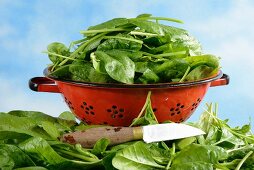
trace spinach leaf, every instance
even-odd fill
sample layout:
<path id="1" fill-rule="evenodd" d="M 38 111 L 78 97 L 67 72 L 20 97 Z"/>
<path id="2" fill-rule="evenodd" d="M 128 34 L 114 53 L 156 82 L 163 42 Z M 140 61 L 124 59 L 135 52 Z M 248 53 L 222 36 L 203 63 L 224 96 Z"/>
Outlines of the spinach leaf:
<path id="1" fill-rule="evenodd" d="M 191 68 L 192 69 L 193 69 L 201 65 L 205 65 L 207 66 L 215 69 L 219 67 L 219 58 L 213 55 L 210 55 L 208 54 L 206 55 L 192 56 L 184 58 L 184 60 L 188 62 L 190 64 Z"/>
<path id="2" fill-rule="evenodd" d="M 82 156 L 78 156 L 79 155 L 74 153 L 62 150 L 59 149 L 58 152 L 68 154 L 68 153 L 72 155 L 72 156 L 76 155 L 77 156 L 81 158 L 77 159 L 79 158 L 73 159 L 68 159 L 61 156 L 47 143 L 47 141 L 41 138 L 32 137 L 26 141 L 23 142 L 18 146 L 26 153 L 35 161 L 36 165 L 43 166 L 47 165 L 45 166 L 49 169 L 90 169 L 101 165 L 101 161 L 91 162 L 87 162 L 81 161 Z"/>
<path id="3" fill-rule="evenodd" d="M 146 69 L 143 73 L 135 82 L 141 82 L 143 84 L 150 84 L 159 82 L 160 78 L 158 75 L 151 70 L 150 69 Z"/>
<path id="4" fill-rule="evenodd" d="M 105 51 L 108 55 L 113 56 L 124 56 L 128 57 L 133 61 L 139 61 L 143 55 L 143 53 L 139 51 L 130 50 L 120 49 L 115 49 L 111 50 Z"/>
<path id="5" fill-rule="evenodd" d="M 102 160 L 102 163 L 105 169 L 106 170 L 117 170 L 112 164 L 112 160 L 115 156 L 115 153 L 111 153 L 107 154 Z"/>
<path id="6" fill-rule="evenodd" d="M 214 164 L 203 162 L 188 162 L 184 163 L 171 165 L 173 166 L 169 169 L 172 170 L 180 170 L 178 169 L 183 170 L 214 170 L 213 165 Z"/>
<path id="7" fill-rule="evenodd" d="M 165 165 L 166 166 L 170 160 L 170 159 L 172 156 L 169 150 L 166 149 L 162 147 L 161 148 L 159 143 L 151 143 L 146 145 L 148 146 L 150 151 L 152 154 L 153 159 L 159 164 L 161 165 Z"/>
<path id="8" fill-rule="evenodd" d="M 165 36 L 160 36 L 148 37 L 143 39 L 144 44 L 146 44 L 151 50 L 151 48 L 155 48 L 171 42 L 171 37 L 168 35 L 163 35 Z"/>
<path id="9" fill-rule="evenodd" d="M 56 126 L 59 131 L 71 130 L 71 129 L 75 124 L 76 126 L 76 121 L 74 120 L 68 120 L 60 118 L 53 117 L 49 115 L 45 114 L 41 112 L 35 111 L 29 111 L 16 110 L 8 112 L 9 115 L 12 115 L 20 117 L 24 117 L 24 118 L 28 117 L 28 119 L 33 119 L 36 123 L 37 121 L 37 125 L 39 125 L 42 123 L 40 122 L 46 121 L 50 122 L 54 124 L 54 126 Z"/>
<path id="10" fill-rule="evenodd" d="M 189 65 L 184 59 L 171 59 L 173 60 L 168 60 L 166 61 L 162 64 L 155 68 L 154 72 L 160 77 L 162 82 L 170 82 L 174 79 L 178 78 L 182 78 L 187 69 L 188 69 Z"/>
<path id="11" fill-rule="evenodd" d="M 133 83 L 134 79 L 135 69 L 135 65 L 133 61 L 131 60 L 126 56 L 110 56 L 105 53 L 106 52 L 99 51 L 97 51 L 93 54 L 95 54 L 95 59 L 99 62 L 100 62 L 103 67 L 104 65 L 105 70 L 110 77 L 120 82 L 129 84 Z"/>
<path id="12" fill-rule="evenodd" d="M 144 30 L 149 33 L 153 33 L 157 34 L 161 36 L 167 35 L 171 36 L 176 35 L 180 35 L 187 32 L 186 31 L 186 30 L 170 26 L 168 26 L 164 25 L 149 21 L 143 20 L 130 19 L 129 22 L 134 25 L 135 25 L 141 29 Z"/>
<path id="13" fill-rule="evenodd" d="M 47 48 L 48 52 L 57 54 L 65 56 L 69 56 L 70 53 L 68 49 L 64 44 L 57 42 L 52 42 L 54 43 L 49 44 Z M 49 54 L 49 58 L 54 64 L 58 62 L 60 62 L 64 59 L 55 55 Z"/>
<path id="14" fill-rule="evenodd" d="M 141 14 L 136 17 L 137 18 L 149 17 L 153 15 L 150 14 Z"/>
<path id="15" fill-rule="evenodd" d="M 41 137 L 45 139 L 51 139 L 51 138 L 33 119 L 26 117 L 19 117 L 3 113 L 0 113 L 0 134 L 3 130 L 4 133 L 8 132 L 12 132 L 24 134 L 32 136 L 36 136 Z"/>
<path id="16" fill-rule="evenodd" d="M 214 68 L 209 67 L 205 65 L 201 65 L 195 68 L 191 71 L 188 74 L 185 78 L 186 81 L 193 81 L 203 79 L 208 77 L 212 75 L 214 70 Z"/>
<path id="17" fill-rule="evenodd" d="M 153 158 L 153 156 L 146 144 L 142 142 L 136 142 L 136 143 L 132 145 L 127 147 L 120 151 L 115 154 L 117 155 L 113 158 L 112 163 L 115 168 L 119 169 L 123 169 L 141 170 L 139 169 L 145 170 L 160 169 L 164 169 L 165 167 L 155 162 L 155 161 Z"/>
<path id="18" fill-rule="evenodd" d="M 51 72 L 50 73 L 49 75 L 56 78 L 66 79 L 70 79 L 71 77 L 71 75 L 69 69 L 70 65 L 63 65 L 65 66 L 61 66 L 59 67 L 55 70 Z"/>
<path id="19" fill-rule="evenodd" d="M 0 149 L 0 166 L 1 170 L 12 170 L 15 165 L 15 162 L 14 161 L 8 154 L 5 150 Z"/>
<path id="20" fill-rule="evenodd" d="M 194 37 L 187 34 L 183 34 L 179 35 L 174 35 L 171 40 L 172 50 L 173 48 L 172 52 L 178 51 L 182 51 L 184 50 L 189 52 L 187 53 L 191 56 L 201 55 L 202 53 L 202 48 L 200 43 Z"/>
<path id="21" fill-rule="evenodd" d="M 72 80 L 76 81 L 87 82 L 94 82 L 101 83 L 110 82 L 112 81 L 110 77 L 106 74 L 104 74 L 100 72 L 97 71 L 93 68 L 91 63 L 83 63 L 81 64 L 74 64 L 70 66 L 70 71 L 72 74 Z"/>
<path id="22" fill-rule="evenodd" d="M 103 139 L 98 140 L 95 144 L 91 152 L 92 153 L 98 156 L 99 156 L 103 155 L 107 148 L 110 143 L 110 140 L 105 138 L 101 138 Z"/>
<path id="23" fill-rule="evenodd" d="M 72 112 L 68 111 L 64 111 L 66 112 L 62 112 L 58 117 L 61 119 L 73 121 L 76 121 L 76 117 L 75 116 Z"/>
<path id="24" fill-rule="evenodd" d="M 10 169 L 19 167 L 34 166 L 35 166 L 35 164 L 32 160 L 32 159 L 16 146 L 12 145 L 4 144 L 0 144 L 0 158 L 2 157 L 2 159 L 0 159 L 0 167 L 4 169 L 4 166 L 8 166 Z"/>
<path id="25" fill-rule="evenodd" d="M 123 49 L 139 51 L 142 47 L 142 44 L 135 39 L 135 38 L 130 35 L 119 34 L 114 37 L 113 35 L 110 39 L 108 39 L 103 42 L 98 46 L 97 51 L 105 51 L 115 49 Z"/>
<path id="26" fill-rule="evenodd" d="M 149 91 L 147 95 L 146 101 L 138 116 L 134 119 L 133 120 L 131 125 L 129 126 L 145 125 L 154 124 L 158 124 L 158 121 L 154 113 L 151 102 L 151 91 Z"/>
<path id="27" fill-rule="evenodd" d="M 40 166 L 31 166 L 29 167 L 17 168 L 14 170 L 46 170 L 48 169 Z"/>
<path id="28" fill-rule="evenodd" d="M 188 163 L 197 162 L 201 162 L 214 164 L 218 163 L 219 160 L 223 160 L 227 158 L 227 153 L 223 148 L 216 146 L 208 145 L 192 144 L 187 147 L 186 147 L 178 153 L 175 157 L 172 162 L 172 166 L 178 164 Z"/>
<path id="29" fill-rule="evenodd" d="M 60 133 L 54 124 L 48 121 L 42 121 L 40 126 L 52 137 L 50 138 L 57 140 L 58 138 L 59 136 L 60 138 Z"/>
<path id="30" fill-rule="evenodd" d="M 121 26 L 122 26 L 128 23 L 128 19 L 124 18 L 115 18 L 111 20 L 110 20 L 94 26 L 91 26 L 87 29 L 90 30 L 95 30 L 106 29 L 115 28 Z"/>

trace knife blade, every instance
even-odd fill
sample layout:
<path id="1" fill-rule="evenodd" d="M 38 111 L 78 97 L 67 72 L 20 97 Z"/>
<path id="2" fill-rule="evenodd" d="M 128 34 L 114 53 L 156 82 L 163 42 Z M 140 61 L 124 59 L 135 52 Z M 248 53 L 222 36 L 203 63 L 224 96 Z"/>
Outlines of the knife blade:
<path id="1" fill-rule="evenodd" d="M 174 123 L 166 123 L 164 124 L 160 124 L 143 126 L 135 127 L 104 127 L 92 128 L 85 130 L 68 133 L 65 134 L 60 137 L 60 141 L 66 142 L 71 144 L 75 144 L 79 143 L 86 148 L 92 148 L 97 141 L 102 138 L 106 138 L 110 140 L 110 145 L 114 145 L 135 140 L 143 140 L 147 143 L 163 141 L 170 140 L 178 139 L 205 134 L 203 131 L 190 125 Z"/>

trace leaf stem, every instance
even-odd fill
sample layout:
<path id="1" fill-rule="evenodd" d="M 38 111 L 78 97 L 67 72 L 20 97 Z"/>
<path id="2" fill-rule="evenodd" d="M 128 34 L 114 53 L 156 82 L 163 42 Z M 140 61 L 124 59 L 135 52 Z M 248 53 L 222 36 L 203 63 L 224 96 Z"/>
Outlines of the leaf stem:
<path id="1" fill-rule="evenodd" d="M 249 153 L 240 161 L 235 170 L 240 170 L 240 169 L 243 164 L 248 158 L 249 157 L 252 155 L 253 151 L 249 151 L 251 152 L 247 152 Z"/>
<path id="2" fill-rule="evenodd" d="M 135 126 L 135 124 L 139 118 L 143 115 L 144 112 L 147 107 L 147 105 L 148 105 L 150 100 L 149 100 L 151 95 L 151 91 L 149 91 L 144 105 L 141 110 L 139 114 L 131 124 L 129 127 L 132 127 L 134 124 Z"/>
<path id="3" fill-rule="evenodd" d="M 140 44 L 143 44 L 143 41 L 135 39 L 123 37 L 117 36 L 106 36 L 102 38 L 105 39 L 109 39 L 111 38 L 114 39 L 112 38 L 125 40 L 136 42 Z"/>
<path id="4" fill-rule="evenodd" d="M 47 51 L 43 51 L 42 53 L 44 53 L 52 55 L 63 58 L 71 60 L 78 60 L 73 58 L 72 58 L 62 55 L 55 53 Z"/>
<path id="5" fill-rule="evenodd" d="M 130 29 L 122 28 L 114 28 L 110 29 L 106 29 L 94 30 L 83 30 L 79 32 L 82 34 L 90 34 L 99 33 L 103 33 L 108 32 L 106 33 L 111 32 L 123 31 L 127 31 Z"/>
<path id="6" fill-rule="evenodd" d="M 161 20 L 174 22 L 183 24 L 184 22 L 178 19 L 173 18 L 161 17 L 155 17 L 149 16 L 151 17 L 144 17 L 136 18 L 132 18 L 132 20 L 154 20 L 158 21 Z"/>
<path id="7" fill-rule="evenodd" d="M 166 170 L 169 170 L 173 159 L 174 159 L 175 151 L 175 143 L 173 143 L 172 146 L 171 156 L 169 161 L 166 167 Z"/>
<path id="8" fill-rule="evenodd" d="M 189 72 L 191 67 L 189 65 L 185 73 L 182 78 L 181 78 L 179 82 L 183 82 L 185 78 Z"/>
<path id="9" fill-rule="evenodd" d="M 58 152 L 66 154 L 72 156 L 76 158 L 78 158 L 85 161 L 90 162 L 99 161 L 97 159 L 89 157 L 75 153 L 60 149 L 56 149 L 58 148 L 54 149 Z"/>
<path id="10" fill-rule="evenodd" d="M 71 42 L 69 46 L 69 52 L 71 48 L 76 44 L 82 43 L 83 42 L 87 40 L 87 38 L 85 38 L 75 41 Z"/>
<path id="11" fill-rule="evenodd" d="M 152 115 L 157 124 L 159 124 L 159 123 L 156 117 L 152 108 L 152 104 L 151 99 L 149 103 L 151 109 Z"/>
<path id="12" fill-rule="evenodd" d="M 147 52 L 143 52 L 142 50 L 142 53 L 148 56 L 151 56 L 157 58 L 165 57 L 169 57 L 177 55 L 182 55 L 186 54 L 186 51 L 181 51 L 168 53 L 156 54 L 152 54 Z"/>
<path id="13" fill-rule="evenodd" d="M 98 39 L 107 34 L 108 33 L 102 33 L 100 34 L 99 34 L 95 36 L 89 40 L 85 42 L 76 49 L 70 56 L 70 58 L 74 58 L 76 54 L 83 50 L 88 44 Z M 59 65 L 60 66 L 64 65 L 69 59 L 66 59 L 62 61 Z"/>
<path id="14" fill-rule="evenodd" d="M 99 160 L 97 156 L 82 148 L 81 144 L 76 144 L 75 147 L 76 150 L 81 154 L 85 156 L 86 156 L 96 159 L 94 160 Z"/>
<path id="15" fill-rule="evenodd" d="M 134 35 L 147 36 L 160 36 L 157 34 L 149 33 L 136 31 L 132 31 L 128 34 Z"/>

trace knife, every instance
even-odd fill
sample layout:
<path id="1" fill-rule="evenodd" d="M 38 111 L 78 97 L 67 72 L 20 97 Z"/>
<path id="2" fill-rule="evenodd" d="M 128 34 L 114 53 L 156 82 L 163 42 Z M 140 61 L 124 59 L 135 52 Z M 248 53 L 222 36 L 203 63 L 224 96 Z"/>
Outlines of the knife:
<path id="1" fill-rule="evenodd" d="M 114 145 L 130 141 L 143 139 L 147 143 L 163 141 L 170 140 L 179 139 L 188 137 L 202 135 L 206 133 L 203 131 L 190 125 L 174 123 L 166 123 L 164 124 L 160 124 L 143 126 L 135 127 L 104 127 L 92 128 L 85 130 L 81 131 L 77 131 L 70 133 L 65 134 L 60 137 L 60 141 L 66 142 L 71 144 L 75 144 L 79 143 L 86 148 L 92 148 L 97 141 L 102 138 L 106 138 L 110 140 L 110 145 Z"/>

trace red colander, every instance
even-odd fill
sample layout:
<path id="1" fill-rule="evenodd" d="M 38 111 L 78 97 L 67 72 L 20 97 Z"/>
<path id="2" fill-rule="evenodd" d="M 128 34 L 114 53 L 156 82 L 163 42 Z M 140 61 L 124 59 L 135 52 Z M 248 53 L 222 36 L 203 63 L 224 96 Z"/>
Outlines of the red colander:
<path id="1" fill-rule="evenodd" d="M 29 85 L 30 89 L 39 92 L 44 92 L 61 93 L 66 103 L 72 112 L 77 118 L 88 124 L 96 124 L 116 126 L 129 126 L 134 118 L 136 118 L 144 105 L 148 92 L 152 91 L 151 99 L 153 110 L 159 122 L 163 122 L 169 120 L 175 122 L 182 122 L 189 118 L 196 109 L 206 93 L 209 87 L 225 85 L 229 84 L 229 76 L 220 72 L 216 75 L 209 78 L 193 82 L 175 83 L 145 84 L 112 84 L 76 82 L 67 80 L 60 80 L 49 76 L 47 69 L 44 72 L 45 77 L 35 77 L 29 80 Z"/>

